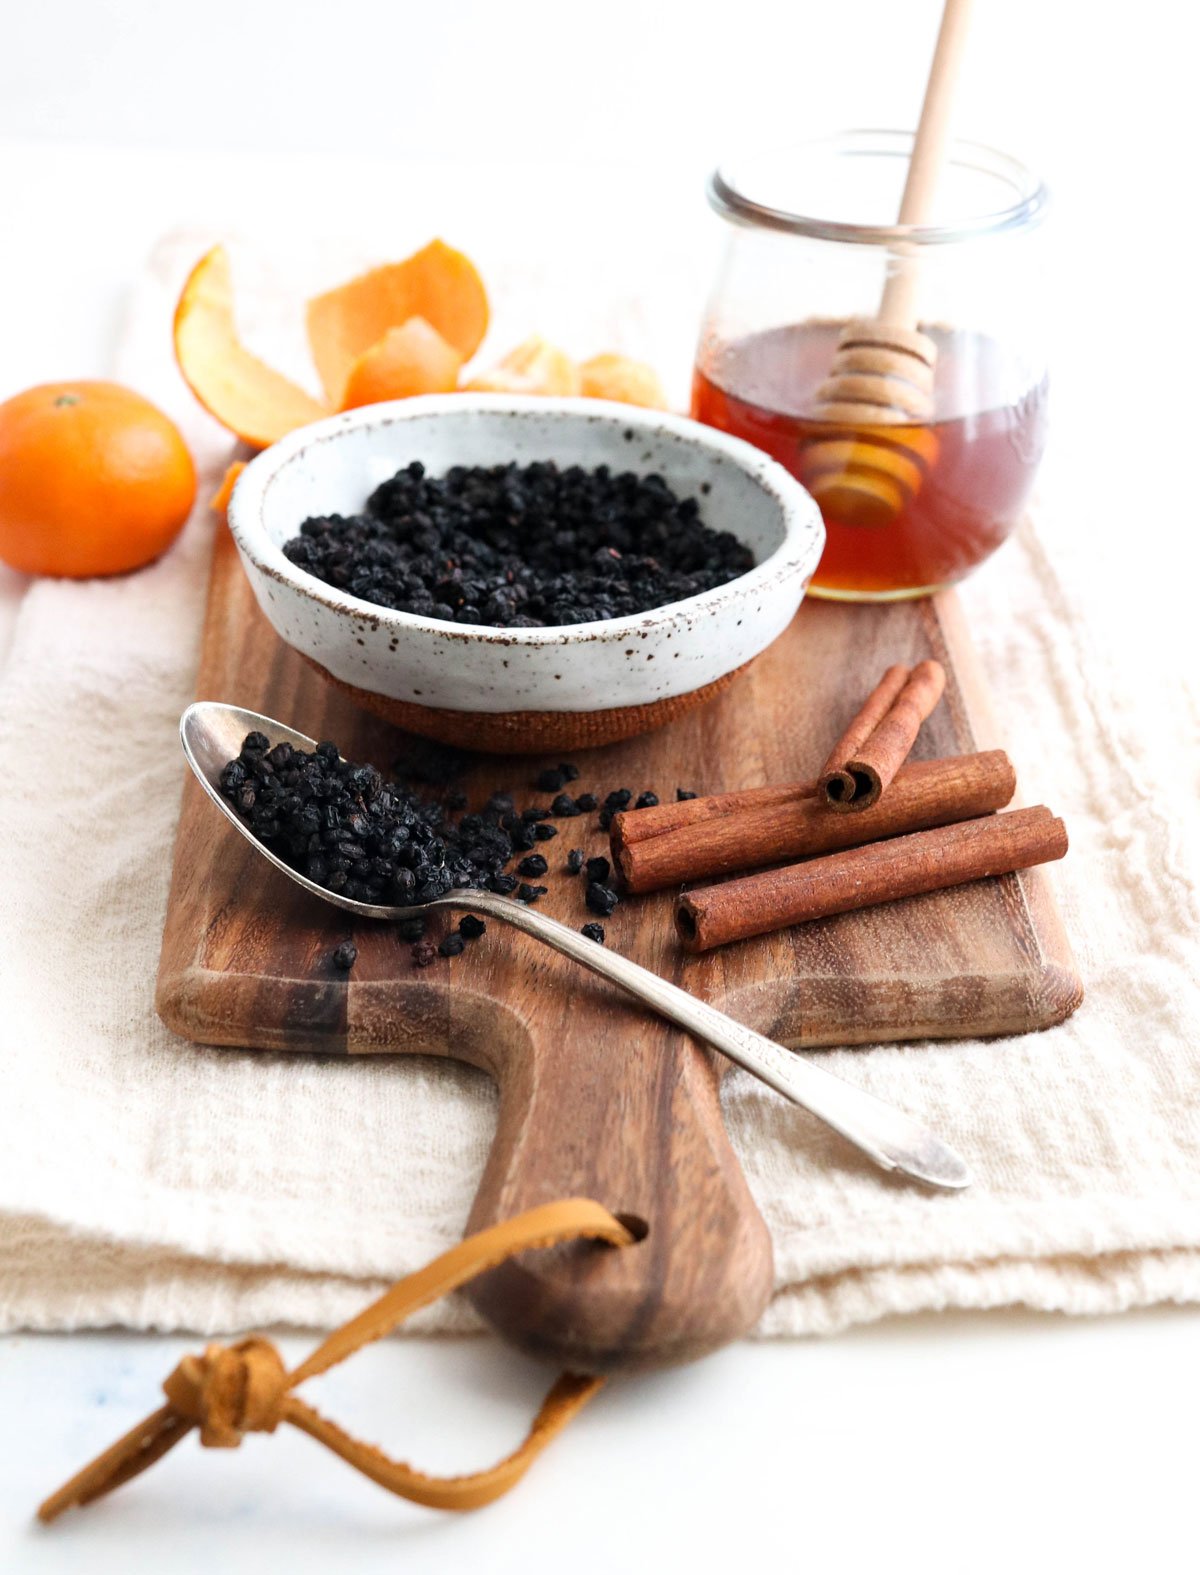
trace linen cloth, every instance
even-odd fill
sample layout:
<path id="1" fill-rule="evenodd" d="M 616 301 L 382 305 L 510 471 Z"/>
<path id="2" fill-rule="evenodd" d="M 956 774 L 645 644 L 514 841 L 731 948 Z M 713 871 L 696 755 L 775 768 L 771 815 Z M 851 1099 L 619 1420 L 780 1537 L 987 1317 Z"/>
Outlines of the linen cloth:
<path id="1" fill-rule="evenodd" d="M 153 1013 L 153 992 L 183 771 L 175 725 L 192 692 L 213 527 L 206 502 L 231 454 L 231 441 L 191 400 L 170 363 L 169 318 L 183 275 L 209 238 L 179 235 L 159 247 L 136 291 L 114 371 L 177 418 L 202 470 L 198 506 L 178 546 L 148 571 L 108 583 L 31 582 L 0 645 L 0 1055 L 0 1328 L 66 1329 L 112 1325 L 219 1333 L 269 1324 L 329 1326 L 460 1237 L 492 1134 L 496 1099 L 483 1076 L 443 1060 L 330 1061 L 195 1047 L 170 1036 Z M 1066 1025 L 1028 1037 L 822 1052 L 822 1065 L 918 1115 L 962 1149 L 978 1179 L 962 1196 L 931 1195 L 842 1162 L 846 1151 L 805 1116 L 736 1069 L 723 1093 L 731 1137 L 774 1237 L 777 1291 L 759 1329 L 768 1336 L 828 1332 L 898 1312 L 1011 1305 L 1093 1314 L 1164 1301 L 1200 1301 L 1200 854 L 1195 804 L 1200 786 L 1200 712 L 1194 668 L 1163 661 L 1150 608 L 1135 638 L 1114 635 L 1127 611 L 1124 563 L 1094 519 L 1085 531 L 1057 536 L 1051 553 L 1029 526 L 964 588 L 965 605 L 1027 801 L 1047 801 L 1068 820 L 1072 852 L 1050 874 L 1088 991 L 1082 1008 Z M 249 255 L 237 257 L 238 308 L 251 341 L 286 369 L 302 369 L 298 304 L 309 284 L 343 277 L 359 260 L 316 249 L 273 279 Z M 638 303 L 608 303 L 577 348 L 627 347 L 683 377 L 697 301 L 673 279 Z M 500 307 L 499 349 L 604 289 L 514 271 L 490 280 Z M 472 1312 L 455 1300 L 428 1310 L 413 1328 L 475 1328 Z"/>

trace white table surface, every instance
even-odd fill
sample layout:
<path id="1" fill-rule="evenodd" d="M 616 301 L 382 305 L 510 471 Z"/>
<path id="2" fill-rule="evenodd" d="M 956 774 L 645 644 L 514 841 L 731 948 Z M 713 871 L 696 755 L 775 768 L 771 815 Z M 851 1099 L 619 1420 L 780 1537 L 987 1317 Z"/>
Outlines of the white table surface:
<path id="1" fill-rule="evenodd" d="M 454 1518 L 394 1500 L 293 1429 L 247 1439 L 238 1451 L 203 1451 L 189 1439 L 135 1485 L 46 1529 L 27 1525 L 33 1505 L 71 1471 L 156 1406 L 160 1382 L 192 1340 L 125 1335 L 21 1336 L 0 1343 L 5 1440 L 0 1492 L 0 1568 L 12 1575 L 119 1575 L 154 1570 L 174 1575 L 492 1571 L 517 1575 L 564 1570 L 580 1575 L 711 1569 L 984 1575 L 988 1572 L 1194 1571 L 1196 1314 L 1167 1310 L 1104 1320 L 1072 1321 L 1016 1313 L 913 1318 L 827 1340 L 741 1344 L 687 1369 L 609 1384 L 505 1500 L 474 1514 Z M 453 1472 L 492 1463 L 520 1437 L 546 1383 L 546 1373 L 485 1339 L 391 1341 L 359 1356 L 306 1391 L 325 1414 L 424 1469 Z M 283 1349 L 298 1358 L 310 1343 L 290 1336 Z"/>
<path id="2" fill-rule="evenodd" d="M 195 1340 L 103 1332 L 0 1340 L 0 1570 L 32 1575 L 343 1570 L 576 1570 L 754 1567 L 949 1572 L 1195 1568 L 1195 1380 L 1200 1312 L 1165 1309 L 1114 1319 L 1075 1321 L 1010 1312 L 903 1319 L 828 1340 L 742 1344 L 688 1370 L 611 1384 L 508 1499 L 477 1515 L 451 1519 L 392 1500 L 297 1433 L 251 1439 L 240 1452 L 201 1452 L 190 1440 L 137 1485 L 46 1532 L 29 1525 L 36 1500 L 156 1404 L 160 1381 Z M 252 8 L 215 5 L 247 25 L 232 51 L 199 33 L 176 70 L 150 69 L 148 52 L 167 48 L 147 3 L 87 8 L 71 0 L 67 18 L 85 30 L 62 71 L 52 48 L 61 8 L 22 8 L 0 69 L 0 397 L 48 377 L 105 374 L 124 289 L 156 236 L 180 222 L 247 228 L 300 223 L 349 224 L 385 174 L 356 148 L 345 59 L 334 59 L 321 136 L 304 117 L 313 85 L 290 44 L 278 74 L 279 114 L 246 96 L 265 29 Z M 1044 9 L 1022 0 L 989 17 L 988 65 L 973 95 L 1011 146 L 1050 149 L 1066 192 L 1063 254 L 1079 272 L 1063 314 L 1071 345 L 1060 349 L 1056 435 L 1058 462 L 1085 464 L 1087 433 L 1106 408 L 1087 331 L 1113 279 L 1146 255 L 1139 220 L 1178 176 L 1168 150 L 1187 119 L 1186 51 L 1172 47 L 1166 18 L 1144 18 L 1157 71 L 1124 70 L 1126 7 L 1094 7 L 1077 117 L 1058 115 L 1057 90 L 1075 72 L 1078 12 L 1064 7 L 1056 36 Z M 444 147 L 473 163 L 473 203 L 501 215 L 523 185 L 516 157 L 539 156 L 554 195 L 618 191 L 627 181 L 648 216 L 668 186 L 636 156 L 647 128 L 691 180 L 710 157 L 708 145 L 681 151 L 667 134 L 719 40 L 721 17 L 699 6 L 670 81 L 637 68 L 632 83 L 649 95 L 640 121 L 623 99 L 605 126 L 606 72 L 615 58 L 609 29 L 578 86 L 578 131 L 551 138 L 523 95 L 507 130 L 483 102 L 490 36 L 479 41 L 460 91 L 476 107 L 447 120 Z M 352 1430 L 429 1470 L 469 1470 L 504 1454 L 522 1433 L 546 1379 L 541 1371 L 486 1340 L 389 1341 L 313 1387 L 314 1402 Z M 386 150 L 410 200 L 432 203 L 440 185 L 432 164 L 410 169 L 415 120 L 399 101 Z M 1154 268 L 1160 300 L 1176 295 L 1189 249 L 1158 248 Z M 0 568 L 0 652 L 24 582 Z M 812 120 L 832 118 L 826 73 L 804 77 Z M 626 170 L 607 188 L 591 166 L 614 144 Z M 1032 38 L 1040 48 L 1032 89 L 1012 85 Z M 1147 377 L 1168 376 L 1172 347 L 1156 344 Z M 643 6 L 637 16 L 661 46 L 670 26 Z M 121 150 L 88 144 L 97 125 L 128 145 Z M 423 78 L 412 88 L 425 115 L 438 95 Z M 241 114 L 260 149 L 234 150 Z M 761 29 L 764 4 L 751 0 L 738 9 Z M 289 1335 L 283 1348 L 298 1356 L 312 1341 Z M 725 120 L 754 98 L 750 80 Z M 1120 116 L 1104 84 L 1121 83 Z M 196 129 L 206 93 L 212 118 Z"/>

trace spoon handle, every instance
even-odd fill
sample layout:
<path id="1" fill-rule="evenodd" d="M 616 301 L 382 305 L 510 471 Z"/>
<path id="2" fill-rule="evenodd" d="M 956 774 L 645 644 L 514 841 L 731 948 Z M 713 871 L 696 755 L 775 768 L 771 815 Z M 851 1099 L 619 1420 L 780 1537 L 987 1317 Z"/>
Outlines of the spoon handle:
<path id="1" fill-rule="evenodd" d="M 485 891 L 449 895 L 428 906 L 483 912 L 537 938 L 592 971 L 612 981 L 646 1005 L 708 1044 L 841 1134 L 882 1169 L 900 1172 L 931 1187 L 957 1191 L 970 1183 L 971 1173 L 957 1152 L 909 1115 L 823 1070 L 622 955 L 605 949 L 562 923 L 514 901 Z"/>

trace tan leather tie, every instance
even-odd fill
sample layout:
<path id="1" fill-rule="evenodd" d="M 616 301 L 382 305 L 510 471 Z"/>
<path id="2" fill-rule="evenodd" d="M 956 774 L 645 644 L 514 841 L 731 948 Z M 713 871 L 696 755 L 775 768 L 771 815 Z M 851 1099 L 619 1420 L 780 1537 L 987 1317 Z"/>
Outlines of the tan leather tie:
<path id="1" fill-rule="evenodd" d="M 324 1372 L 366 1345 L 389 1334 L 410 1315 L 518 1253 L 583 1238 L 619 1247 L 634 1241 L 630 1231 L 600 1203 L 578 1197 L 543 1205 L 475 1234 L 397 1284 L 355 1318 L 334 1332 L 289 1375 L 273 1343 L 255 1335 L 228 1347 L 209 1345 L 202 1356 L 186 1355 L 163 1385 L 168 1401 L 89 1464 L 41 1505 L 38 1518 L 48 1523 L 69 1508 L 88 1504 L 143 1472 L 196 1427 L 204 1447 L 235 1448 L 247 1431 L 273 1432 L 282 1421 L 300 1428 L 390 1492 L 430 1507 L 461 1511 L 480 1507 L 500 1497 L 519 1481 L 535 1458 L 604 1383 L 602 1378 L 563 1374 L 550 1389 L 524 1441 L 513 1453 L 489 1469 L 457 1477 L 433 1477 L 388 1457 L 374 1446 L 355 1440 L 299 1399 L 293 1391 L 306 1379 Z"/>

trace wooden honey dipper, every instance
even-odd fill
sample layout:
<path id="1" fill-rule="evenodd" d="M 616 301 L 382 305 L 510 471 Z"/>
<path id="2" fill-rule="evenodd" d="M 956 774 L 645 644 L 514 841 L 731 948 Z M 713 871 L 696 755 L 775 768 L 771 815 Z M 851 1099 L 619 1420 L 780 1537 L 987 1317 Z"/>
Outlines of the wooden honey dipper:
<path id="1" fill-rule="evenodd" d="M 937 345 L 916 327 L 917 255 L 902 243 L 892 250 L 893 261 L 875 318 L 850 320 L 843 328 L 829 375 L 816 391 L 815 419 L 848 429 L 815 439 L 801 454 L 801 479 L 826 511 L 845 523 L 885 526 L 895 518 L 918 489 L 937 456 L 938 438 L 930 424 L 934 411 L 933 390 Z M 948 146 L 951 102 L 967 32 L 971 0 L 946 0 L 898 215 L 898 226 L 916 226 L 928 222 Z M 891 434 L 876 430 L 889 425 L 904 429 Z"/>

